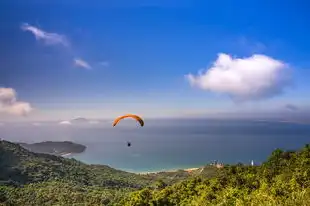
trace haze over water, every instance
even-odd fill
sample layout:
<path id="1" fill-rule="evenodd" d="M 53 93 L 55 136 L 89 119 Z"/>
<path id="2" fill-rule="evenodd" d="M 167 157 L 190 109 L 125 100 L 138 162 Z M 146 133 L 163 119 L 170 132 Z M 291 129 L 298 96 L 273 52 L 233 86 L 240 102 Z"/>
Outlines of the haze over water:
<path id="1" fill-rule="evenodd" d="M 236 163 L 241 162 L 249 164 L 252 159 L 257 163 L 265 161 L 272 151 L 277 148 L 281 148 L 287 150 L 299 148 L 310 142 L 310 125 L 289 123 L 227 120 L 195 120 L 191 119 L 171 120 L 146 120 L 145 127 L 141 128 L 134 122 L 126 120 L 113 129 L 110 122 L 102 122 L 98 124 L 73 125 L 69 126 L 59 125 L 52 123 L 35 126 L 27 123 L 2 126 L 0 129 L 0 137 L 10 141 L 35 142 L 45 141 L 49 140 L 54 141 L 63 141 L 67 140 L 86 145 L 88 149 L 83 153 L 70 156 L 87 163 L 92 164 L 102 164 L 127 171 L 140 172 L 165 170 L 183 168 L 197 167 L 208 164 L 215 159 L 225 163 Z M 126 141 L 132 142 L 132 147 L 127 147 Z"/>

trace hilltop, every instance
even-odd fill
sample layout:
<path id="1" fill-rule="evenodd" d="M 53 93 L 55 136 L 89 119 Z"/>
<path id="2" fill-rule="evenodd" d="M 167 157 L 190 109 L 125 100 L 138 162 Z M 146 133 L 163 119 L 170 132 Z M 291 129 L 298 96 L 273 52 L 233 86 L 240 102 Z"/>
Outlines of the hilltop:
<path id="1" fill-rule="evenodd" d="M 88 165 L 76 160 L 47 154 L 42 154 L 31 152 L 17 144 L 6 141 L 0 141 L 0 205 L 81 205 L 95 206 L 100 205 L 116 205 L 129 206 L 138 205 L 142 206 L 147 205 L 197 205 L 201 206 L 208 205 L 257 205 L 310 205 L 310 146 L 306 145 L 298 151 L 289 151 L 275 150 L 264 164 L 260 166 L 232 165 L 227 165 L 219 169 L 210 165 L 189 172 L 182 170 L 171 172 L 163 172 L 140 175 L 118 170 L 104 165 Z"/>

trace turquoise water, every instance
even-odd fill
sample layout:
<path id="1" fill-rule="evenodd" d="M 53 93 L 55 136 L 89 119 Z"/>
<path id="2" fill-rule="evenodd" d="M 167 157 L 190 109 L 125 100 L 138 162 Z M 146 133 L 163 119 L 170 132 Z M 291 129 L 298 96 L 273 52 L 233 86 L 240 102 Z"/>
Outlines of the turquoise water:
<path id="1" fill-rule="evenodd" d="M 128 171 L 139 172 L 167 170 L 179 168 L 185 168 L 198 167 L 209 163 L 214 160 L 218 160 L 225 163 L 236 163 L 241 162 L 249 164 L 253 159 L 255 163 L 260 163 L 265 160 L 273 150 L 277 148 L 290 149 L 297 149 L 310 142 L 310 125 L 285 123 L 223 120 L 148 120 L 143 128 L 138 127 L 134 122 L 126 121 L 114 128 L 107 124 L 101 124 L 90 126 L 81 126 L 61 127 L 58 125 L 33 128 L 21 127 L 18 129 L 12 129 L 0 130 L 0 135 L 14 140 L 36 142 L 46 140 L 68 140 L 83 144 L 87 146 L 86 152 L 71 156 L 88 164 L 104 164 L 116 168 Z M 132 141 L 132 147 L 127 147 L 126 141 Z M 19 138 L 18 134 L 23 136 L 23 138 Z"/>
<path id="2" fill-rule="evenodd" d="M 248 163 L 252 160 L 257 163 L 264 161 L 273 150 L 277 148 L 290 149 L 297 149 L 310 142 L 310 126 L 306 125 L 282 123 L 259 122 L 229 121 L 184 120 L 175 122 L 166 120 L 164 124 L 158 124 L 151 122 L 144 128 L 122 128 L 115 131 L 100 131 L 100 129 L 91 133 L 90 139 L 86 138 L 88 132 L 84 131 L 80 131 L 79 135 L 85 136 L 86 140 L 79 140 L 88 147 L 86 152 L 81 154 L 75 155 L 74 157 L 84 162 L 95 164 L 107 164 L 113 167 L 129 171 L 139 172 L 152 171 L 157 171 L 170 169 L 198 167 L 209 163 L 213 160 L 217 160 L 227 163 L 235 163 L 239 162 Z M 132 141 L 132 147 L 126 147 L 126 140 Z"/>

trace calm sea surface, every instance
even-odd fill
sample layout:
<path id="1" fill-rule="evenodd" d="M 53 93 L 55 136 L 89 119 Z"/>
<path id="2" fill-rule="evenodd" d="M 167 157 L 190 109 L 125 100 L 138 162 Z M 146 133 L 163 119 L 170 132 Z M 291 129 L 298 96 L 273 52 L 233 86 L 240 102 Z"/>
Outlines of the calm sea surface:
<path id="1" fill-rule="evenodd" d="M 0 137 L 11 141 L 36 142 L 48 140 L 61 141 L 68 140 L 83 144 L 87 146 L 86 152 L 71 156 L 86 163 L 93 164 L 104 164 L 116 168 L 136 172 L 154 171 L 181 168 L 197 167 L 208 164 L 213 160 L 218 160 L 225 163 L 235 163 L 239 162 L 248 163 L 252 160 L 257 163 L 264 161 L 275 148 L 290 149 L 297 149 L 310 142 L 310 125 L 287 123 L 245 121 L 227 120 L 152 120 L 146 121 L 145 127 L 141 128 L 133 121 L 129 121 L 125 120 L 113 129 L 110 122 L 101 122 L 98 124 L 77 125 L 65 126 L 54 123 L 45 124 L 38 126 L 24 124 L 4 126 L 0 127 Z M 127 141 L 132 143 L 132 147 L 127 147 Z"/>

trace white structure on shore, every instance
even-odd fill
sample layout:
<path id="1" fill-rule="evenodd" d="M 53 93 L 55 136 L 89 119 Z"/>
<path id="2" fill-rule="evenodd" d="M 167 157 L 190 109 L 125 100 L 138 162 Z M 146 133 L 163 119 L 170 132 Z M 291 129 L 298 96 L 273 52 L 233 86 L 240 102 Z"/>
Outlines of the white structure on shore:
<path id="1" fill-rule="evenodd" d="M 251 166 L 254 166 L 254 161 L 252 160 L 251 162 Z"/>
<path id="2" fill-rule="evenodd" d="M 214 162 L 210 164 L 210 165 L 214 166 L 218 168 L 223 168 L 224 166 L 224 164 L 223 163 L 219 163 L 216 159 Z"/>

